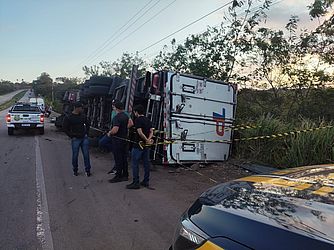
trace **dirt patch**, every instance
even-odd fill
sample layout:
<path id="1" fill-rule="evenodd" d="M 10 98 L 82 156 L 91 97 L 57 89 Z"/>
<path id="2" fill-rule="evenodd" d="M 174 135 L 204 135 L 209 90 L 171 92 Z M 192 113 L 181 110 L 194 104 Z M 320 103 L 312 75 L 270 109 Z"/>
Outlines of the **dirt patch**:
<path id="1" fill-rule="evenodd" d="M 204 165 L 200 164 L 195 164 L 188 166 L 184 166 L 177 168 L 168 167 L 156 166 L 156 168 L 161 170 L 166 175 L 165 179 L 166 178 L 172 182 L 178 180 L 179 184 L 183 186 L 188 186 L 190 190 L 198 189 L 199 190 L 204 190 L 209 187 L 222 183 L 254 174 L 249 171 L 235 165 L 228 162 L 223 162 L 221 163 L 208 164 Z"/>

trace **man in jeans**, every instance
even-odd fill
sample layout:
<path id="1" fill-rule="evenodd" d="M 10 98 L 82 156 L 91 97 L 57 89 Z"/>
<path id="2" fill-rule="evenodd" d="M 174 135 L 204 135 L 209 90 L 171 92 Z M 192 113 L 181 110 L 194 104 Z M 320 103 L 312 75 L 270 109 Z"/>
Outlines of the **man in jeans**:
<path id="1" fill-rule="evenodd" d="M 64 117 L 63 128 L 66 134 L 71 138 L 72 148 L 72 160 L 73 172 L 74 176 L 78 176 L 78 158 L 80 147 L 82 152 L 84 160 L 86 176 L 91 176 L 91 169 L 89 153 L 89 146 L 88 133 L 90 125 L 86 117 L 83 113 L 83 105 L 79 102 L 74 104 L 74 109 L 72 113 Z"/>
<path id="2" fill-rule="evenodd" d="M 133 174 L 133 182 L 125 187 L 131 189 L 139 189 L 141 185 L 145 187 L 149 187 L 150 168 L 149 157 L 149 148 L 145 147 L 141 148 L 140 144 L 144 144 L 148 145 L 153 143 L 152 136 L 153 138 L 153 130 L 151 121 L 144 115 L 144 107 L 141 105 L 136 105 L 133 110 L 136 117 L 134 124 L 137 133 L 136 134 L 135 140 L 132 151 L 131 155 L 132 159 L 131 162 Z M 144 168 L 144 177 L 143 181 L 139 183 L 139 162 L 142 158 L 143 162 Z"/>
<path id="3" fill-rule="evenodd" d="M 112 139 L 112 151 L 113 151 L 116 168 L 116 173 L 114 178 L 109 180 L 110 183 L 115 183 L 129 180 L 128 179 L 128 165 L 127 160 L 128 152 L 128 127 L 129 119 L 128 115 L 126 115 L 124 111 L 124 107 L 123 103 L 119 101 L 115 101 L 113 105 L 117 114 L 112 121 L 112 127 L 108 134 Z"/>

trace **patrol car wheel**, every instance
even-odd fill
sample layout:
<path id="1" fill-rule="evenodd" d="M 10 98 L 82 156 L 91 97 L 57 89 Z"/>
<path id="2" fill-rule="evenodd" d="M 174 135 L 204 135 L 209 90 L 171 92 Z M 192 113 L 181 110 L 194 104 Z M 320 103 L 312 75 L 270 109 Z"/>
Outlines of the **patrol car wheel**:
<path id="1" fill-rule="evenodd" d="M 14 133 L 14 128 L 8 128 L 8 135 L 13 135 Z"/>

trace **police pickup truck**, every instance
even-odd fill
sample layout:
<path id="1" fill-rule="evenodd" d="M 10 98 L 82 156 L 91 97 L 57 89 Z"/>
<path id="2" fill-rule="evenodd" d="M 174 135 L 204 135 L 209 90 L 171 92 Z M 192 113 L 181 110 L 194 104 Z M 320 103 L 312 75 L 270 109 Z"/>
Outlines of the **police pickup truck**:
<path id="1" fill-rule="evenodd" d="M 44 115 L 42 111 L 37 105 L 33 105 L 28 103 L 17 103 L 11 108 L 6 116 L 6 120 L 8 131 L 8 135 L 12 135 L 14 134 L 14 130 L 21 129 L 34 129 L 38 130 L 40 134 L 44 134 Z"/>

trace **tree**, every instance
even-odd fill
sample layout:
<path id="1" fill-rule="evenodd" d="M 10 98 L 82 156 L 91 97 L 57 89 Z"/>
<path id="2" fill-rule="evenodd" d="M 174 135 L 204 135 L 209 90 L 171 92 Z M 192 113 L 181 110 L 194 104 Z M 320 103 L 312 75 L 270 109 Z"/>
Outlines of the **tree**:
<path id="1" fill-rule="evenodd" d="M 327 20 L 323 20 L 334 0 L 315 0 L 313 5 L 309 6 L 310 17 L 318 20 L 319 25 L 314 31 L 300 30 L 298 16 L 292 16 L 283 30 L 270 29 L 262 24 L 266 17 L 266 11 L 270 8 L 271 1 L 262 1 L 262 5 L 257 11 L 252 11 L 252 5 L 255 1 L 234 1 L 220 27 L 209 27 L 205 32 L 189 36 L 183 43 L 179 44 L 173 39 L 170 46 L 165 46 L 153 62 L 153 66 L 157 69 L 166 69 L 208 77 L 225 81 L 241 83 L 246 87 L 268 90 L 264 93 L 250 94 L 251 99 L 245 107 L 254 104 L 264 113 L 280 114 L 286 112 L 286 117 L 292 114 L 305 114 L 310 95 L 314 90 L 332 86 L 334 79 L 334 69 L 333 65 L 334 59 L 334 16 Z M 241 15 L 241 8 L 245 14 Z"/>
<path id="2" fill-rule="evenodd" d="M 5 80 L 2 80 L 1 78 L 0 83 L 0 95 L 3 95 L 11 92 L 15 90 L 15 86 L 13 82 Z"/>
<path id="3" fill-rule="evenodd" d="M 334 2 L 334 0 L 315 0 L 313 4 L 309 6 L 308 7 L 310 11 L 309 13 L 312 18 L 316 18 L 318 19 L 321 17 L 325 16 L 329 11 L 329 10 L 332 6 Z"/>
<path id="4" fill-rule="evenodd" d="M 71 78 L 65 77 L 57 77 L 56 80 L 58 83 L 65 84 L 79 84 L 83 81 L 81 80 L 83 79 L 75 77 Z"/>
<path id="5" fill-rule="evenodd" d="M 52 84 L 53 80 L 48 73 L 44 72 L 43 71 L 39 77 L 37 77 L 38 84 Z"/>
<path id="6" fill-rule="evenodd" d="M 247 55 L 252 49 L 252 37 L 255 32 L 255 27 L 258 26 L 261 20 L 266 17 L 265 10 L 269 8 L 271 0 L 264 0 L 262 6 L 254 11 L 250 11 L 255 1 L 249 0 L 247 1 L 233 1 L 232 5 L 228 10 L 228 15 L 224 16 L 224 20 L 220 27 L 210 27 L 203 33 L 189 36 L 184 43 L 177 45 L 174 38 L 171 43 L 171 49 L 166 45 L 153 62 L 153 67 L 158 69 L 165 68 L 176 71 L 200 75 L 221 80 L 228 81 L 231 79 L 236 79 L 240 76 L 235 72 L 240 71 L 240 67 L 246 67 L 246 61 Z M 238 13 L 244 11 L 244 16 Z"/>
<path id="7" fill-rule="evenodd" d="M 105 61 L 100 62 L 99 65 L 95 65 L 91 66 L 90 67 L 86 66 L 83 67 L 83 72 L 84 70 L 86 76 L 100 75 L 105 76 L 112 76 L 116 75 L 121 77 L 124 78 L 129 78 L 131 74 L 132 66 L 135 65 L 139 65 L 139 75 L 144 74 L 145 71 L 147 67 L 147 65 L 142 58 L 137 55 L 139 54 L 132 54 L 125 52 L 120 58 L 113 62 Z"/>
<path id="8" fill-rule="evenodd" d="M 94 65 L 89 67 L 87 66 L 83 66 L 83 68 L 82 68 L 86 76 L 94 76 L 99 75 L 100 67 L 96 65 Z"/>

